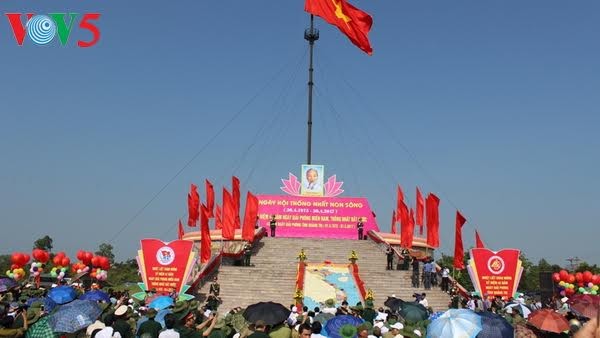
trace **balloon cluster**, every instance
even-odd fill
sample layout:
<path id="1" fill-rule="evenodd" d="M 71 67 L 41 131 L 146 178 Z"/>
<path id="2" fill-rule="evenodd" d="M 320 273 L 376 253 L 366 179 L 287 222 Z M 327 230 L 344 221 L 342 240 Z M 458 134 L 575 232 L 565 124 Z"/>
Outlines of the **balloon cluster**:
<path id="1" fill-rule="evenodd" d="M 561 296 L 570 296 L 576 293 L 597 295 L 600 294 L 599 290 L 600 286 L 600 275 L 594 275 L 591 271 L 578 272 L 574 274 L 562 269 L 560 272 L 552 274 L 554 282 L 558 284 L 558 288 Z"/>
<path id="2" fill-rule="evenodd" d="M 7 276 L 14 279 L 18 281 L 24 278 L 26 273 L 23 267 L 30 261 L 30 256 L 27 254 L 19 252 L 14 252 L 11 256 L 11 269 L 6 271 Z"/>
<path id="3" fill-rule="evenodd" d="M 31 265 L 30 270 L 31 276 L 38 277 L 43 273 L 43 270 L 44 264 L 48 262 L 50 258 L 50 256 L 48 252 L 44 250 L 35 248 L 32 253 L 32 255 L 34 260 L 35 260 Z"/>
<path id="4" fill-rule="evenodd" d="M 73 272 L 78 273 L 87 272 L 91 271 L 89 266 L 94 255 L 92 252 L 88 252 L 81 250 L 79 250 L 76 255 L 76 256 L 79 261 L 79 262 L 73 264 L 72 267 Z"/>
<path id="5" fill-rule="evenodd" d="M 107 271 L 110 267 L 110 262 L 108 258 L 103 256 L 94 256 L 91 261 L 92 266 L 94 267 L 90 275 L 93 278 L 95 278 L 100 281 L 105 281 L 107 278 Z"/>
<path id="6" fill-rule="evenodd" d="M 64 278 L 70 264 L 70 260 L 66 255 L 64 252 L 58 252 L 54 257 L 52 261 L 53 261 L 54 266 L 52 269 L 50 273 L 52 277 L 56 278 L 60 281 Z"/>

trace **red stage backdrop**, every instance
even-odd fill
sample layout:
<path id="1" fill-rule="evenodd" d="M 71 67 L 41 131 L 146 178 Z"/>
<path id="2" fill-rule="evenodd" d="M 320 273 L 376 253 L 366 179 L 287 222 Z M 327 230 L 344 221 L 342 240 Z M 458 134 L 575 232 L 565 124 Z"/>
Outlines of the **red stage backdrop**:
<path id="1" fill-rule="evenodd" d="M 307 237 L 330 238 L 357 239 L 357 230 L 356 225 L 361 217 L 364 224 L 364 235 L 370 230 L 380 231 L 366 198 L 311 197 L 268 195 L 258 195 L 259 205 L 258 213 L 260 226 L 269 229 L 269 221 L 272 215 L 276 215 L 277 225 L 276 236 L 287 237 Z"/>
<path id="2" fill-rule="evenodd" d="M 168 293 L 175 289 L 180 293 L 182 290 L 182 286 L 186 284 L 188 278 L 196 261 L 197 257 L 196 253 L 192 251 L 193 245 L 193 241 L 183 240 L 176 240 L 169 243 L 165 243 L 157 239 L 143 239 L 141 242 L 141 250 L 139 250 L 137 259 L 144 283 L 148 289 L 154 288 L 159 293 Z"/>
<path id="3" fill-rule="evenodd" d="M 470 250 L 470 257 L 469 264 L 467 268 L 474 286 L 481 296 L 487 295 L 489 297 L 501 296 L 506 299 L 514 296 L 517 290 L 523 269 L 519 259 L 520 251 L 516 249 L 503 249 L 497 252 L 484 248 L 474 248 Z"/>

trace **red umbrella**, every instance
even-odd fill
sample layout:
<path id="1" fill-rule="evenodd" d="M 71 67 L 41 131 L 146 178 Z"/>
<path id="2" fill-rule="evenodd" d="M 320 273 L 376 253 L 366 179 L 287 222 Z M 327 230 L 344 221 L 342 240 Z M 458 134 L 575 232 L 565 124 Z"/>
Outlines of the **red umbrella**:
<path id="1" fill-rule="evenodd" d="M 574 310 L 581 315 L 588 318 L 597 318 L 600 306 L 600 296 L 596 295 L 584 294 L 576 294 L 569 299 L 568 303 L 573 311 Z"/>
<path id="2" fill-rule="evenodd" d="M 569 324 L 566 318 L 553 310 L 549 309 L 542 309 L 536 311 L 529 315 L 528 320 L 529 323 L 540 330 L 557 333 L 560 333 L 564 331 L 569 330 Z"/>

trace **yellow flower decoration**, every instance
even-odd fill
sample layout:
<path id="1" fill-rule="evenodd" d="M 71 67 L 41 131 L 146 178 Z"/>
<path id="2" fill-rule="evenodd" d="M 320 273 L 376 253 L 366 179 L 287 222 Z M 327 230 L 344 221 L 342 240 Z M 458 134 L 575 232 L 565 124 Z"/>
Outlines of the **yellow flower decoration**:
<path id="1" fill-rule="evenodd" d="M 301 249 L 300 253 L 298 254 L 297 259 L 301 261 L 305 261 L 307 258 L 306 253 L 305 255 L 304 249 Z"/>
<path id="2" fill-rule="evenodd" d="M 356 250 L 352 250 L 349 257 L 349 260 L 353 261 L 358 260 L 358 256 L 356 252 L 354 251 Z"/>

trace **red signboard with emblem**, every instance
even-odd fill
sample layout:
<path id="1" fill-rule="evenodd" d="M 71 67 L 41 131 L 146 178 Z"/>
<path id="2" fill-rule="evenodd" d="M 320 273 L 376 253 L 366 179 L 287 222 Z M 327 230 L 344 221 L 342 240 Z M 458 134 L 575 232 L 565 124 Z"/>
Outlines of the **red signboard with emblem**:
<path id="1" fill-rule="evenodd" d="M 470 252 L 469 266 L 467 268 L 476 291 L 483 297 L 487 295 L 489 297 L 501 296 L 506 299 L 512 297 L 517 290 L 523 269 L 519 258 L 520 254 L 520 250 L 514 249 L 503 249 L 497 252 L 492 251 L 486 248 L 472 248 Z"/>
<path id="2" fill-rule="evenodd" d="M 157 293 L 170 293 L 175 289 L 178 293 L 182 291 L 182 287 L 186 284 L 198 255 L 193 250 L 193 241 L 183 240 L 177 240 L 167 243 L 157 239 L 143 239 L 141 242 L 141 250 L 138 251 L 138 261 L 143 281 L 148 289 L 156 289 Z"/>

